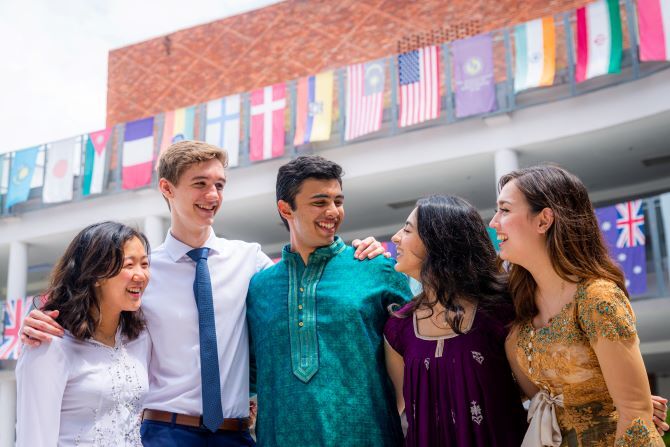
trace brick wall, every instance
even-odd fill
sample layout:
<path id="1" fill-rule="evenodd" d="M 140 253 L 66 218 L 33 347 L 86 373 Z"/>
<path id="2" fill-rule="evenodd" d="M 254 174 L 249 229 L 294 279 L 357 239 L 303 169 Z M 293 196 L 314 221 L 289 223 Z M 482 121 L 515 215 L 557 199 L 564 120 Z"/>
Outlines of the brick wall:
<path id="1" fill-rule="evenodd" d="M 262 9 L 195 27 L 112 51 L 109 55 L 107 105 L 107 125 L 113 125 L 238 92 L 242 92 L 349 64 L 387 56 L 431 43 L 460 38 L 512 25 L 536 18 L 577 8 L 589 0 L 421 0 L 289 0 Z"/>

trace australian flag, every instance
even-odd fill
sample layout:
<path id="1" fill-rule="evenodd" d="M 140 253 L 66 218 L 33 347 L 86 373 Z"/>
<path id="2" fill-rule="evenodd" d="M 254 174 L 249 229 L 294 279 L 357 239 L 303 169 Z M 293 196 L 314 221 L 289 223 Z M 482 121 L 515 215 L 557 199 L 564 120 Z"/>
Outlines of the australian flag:
<path id="1" fill-rule="evenodd" d="M 596 209 L 596 213 L 602 233 L 607 244 L 612 257 L 622 269 L 624 273 L 626 286 L 630 295 L 638 295 L 647 292 L 646 269 L 645 240 L 644 227 L 645 219 L 642 209 L 642 200 L 636 200 Z"/>
<path id="2" fill-rule="evenodd" d="M 1 308 L 3 311 L 4 329 L 0 334 L 0 360 L 5 359 L 18 359 L 21 347 L 20 338 L 20 330 L 23 320 L 27 315 L 30 309 L 33 297 L 30 296 L 25 298 L 19 298 L 14 300 L 8 299 Z"/>

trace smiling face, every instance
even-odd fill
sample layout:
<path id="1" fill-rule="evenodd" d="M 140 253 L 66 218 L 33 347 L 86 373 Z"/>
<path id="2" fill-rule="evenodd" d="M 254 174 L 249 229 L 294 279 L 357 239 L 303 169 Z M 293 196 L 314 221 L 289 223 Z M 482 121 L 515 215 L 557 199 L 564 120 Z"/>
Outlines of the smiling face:
<path id="1" fill-rule="evenodd" d="M 214 220 L 216 214 L 221 206 L 223 191 L 226 181 L 223 164 L 217 159 L 213 159 L 208 161 L 194 164 L 184 171 L 176 185 L 161 177 L 159 186 L 163 194 L 169 201 L 171 212 L 173 230 L 179 239 L 179 233 L 185 232 L 188 234 L 199 233 L 203 231 L 208 231 Z"/>
<path id="2" fill-rule="evenodd" d="M 280 213 L 288 223 L 290 234 L 292 251 L 308 254 L 320 247 L 329 245 L 333 242 L 338 229 L 344 218 L 345 214 L 343 206 L 344 198 L 340 184 L 337 179 L 323 180 L 309 178 L 302 183 L 294 201 L 295 205 L 293 210 L 288 202 L 281 200 L 278 203 Z"/>
<path id="3" fill-rule="evenodd" d="M 112 277 L 101 280 L 97 284 L 96 289 L 103 315 L 116 314 L 122 311 L 137 311 L 140 307 L 142 295 L 149 281 L 149 264 L 145 246 L 136 236 L 124 244 L 123 251 L 124 259 L 122 267 L 118 274 Z"/>
<path id="4" fill-rule="evenodd" d="M 422 265 L 426 255 L 426 249 L 418 233 L 417 218 L 417 209 L 415 208 L 409 215 L 405 224 L 392 238 L 397 247 L 397 262 L 394 268 L 398 271 L 406 274 L 419 281 L 422 280 L 420 276 Z"/>
<path id="5" fill-rule="evenodd" d="M 488 225 L 495 230 L 499 244 L 499 255 L 501 259 L 526 267 L 541 252 L 546 251 L 544 233 L 541 213 L 534 214 L 531 209 L 525 197 L 516 185 L 516 181 L 512 180 L 501 189 L 496 213 Z"/>

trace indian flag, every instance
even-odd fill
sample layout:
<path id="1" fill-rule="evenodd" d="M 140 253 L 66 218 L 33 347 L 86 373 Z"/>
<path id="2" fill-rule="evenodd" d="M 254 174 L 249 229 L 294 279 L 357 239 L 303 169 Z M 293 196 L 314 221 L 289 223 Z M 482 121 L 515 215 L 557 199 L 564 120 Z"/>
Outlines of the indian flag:
<path id="1" fill-rule="evenodd" d="M 670 0 L 638 0 L 637 2 L 641 61 L 665 61 L 670 60 Z"/>
<path id="2" fill-rule="evenodd" d="M 599 0 L 584 7 L 577 9 L 577 56 L 576 81 L 581 82 L 601 75 L 620 72 L 622 52 L 622 33 L 619 6 L 618 0 Z"/>
<path id="3" fill-rule="evenodd" d="M 546 17 L 524 23 L 515 27 L 515 47 L 516 53 L 515 92 L 537 87 L 553 85 L 555 73 L 555 31 L 553 17 Z"/>

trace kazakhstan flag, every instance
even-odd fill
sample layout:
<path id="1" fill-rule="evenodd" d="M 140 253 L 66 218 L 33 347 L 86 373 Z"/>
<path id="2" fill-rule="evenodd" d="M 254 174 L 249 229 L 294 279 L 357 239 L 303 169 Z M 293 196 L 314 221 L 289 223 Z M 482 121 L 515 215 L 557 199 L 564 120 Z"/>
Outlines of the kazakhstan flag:
<path id="1" fill-rule="evenodd" d="M 30 187 L 34 172 L 38 153 L 40 146 L 30 148 L 15 152 L 11 164 L 11 168 L 8 181 L 8 190 L 5 205 L 5 209 L 27 200 L 30 192 Z"/>

